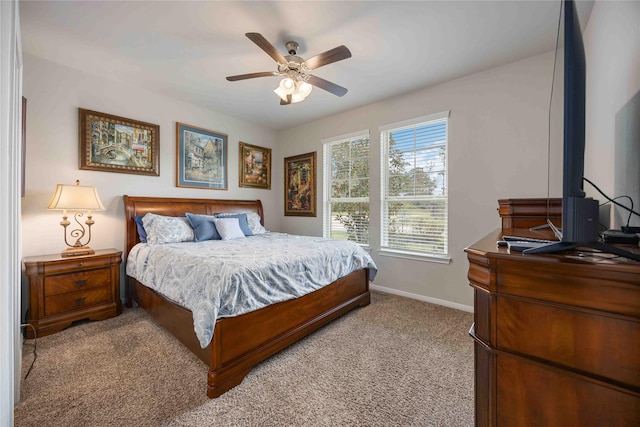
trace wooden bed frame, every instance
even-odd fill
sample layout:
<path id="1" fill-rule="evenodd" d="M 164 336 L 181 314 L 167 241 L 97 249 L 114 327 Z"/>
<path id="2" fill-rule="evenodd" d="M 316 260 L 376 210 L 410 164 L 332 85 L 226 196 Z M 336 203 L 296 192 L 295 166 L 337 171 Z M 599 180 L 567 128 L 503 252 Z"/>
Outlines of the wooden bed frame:
<path id="1" fill-rule="evenodd" d="M 126 276 L 126 306 L 131 307 L 134 300 L 159 323 L 209 366 L 207 381 L 207 396 L 214 399 L 242 382 L 253 366 L 343 314 L 359 306 L 367 306 L 370 302 L 368 269 L 361 269 L 305 296 L 279 303 L 239 316 L 219 319 L 216 323 L 212 341 L 205 349 L 201 348 L 194 331 L 192 312 L 172 302 L 130 277 Z M 186 212 L 211 215 L 220 212 L 258 212 L 264 225 L 263 209 L 260 200 L 230 200 L 133 197 L 124 195 L 126 223 L 125 259 L 132 247 L 139 242 L 134 216 L 143 215 L 149 212 L 171 216 L 184 216 Z"/>

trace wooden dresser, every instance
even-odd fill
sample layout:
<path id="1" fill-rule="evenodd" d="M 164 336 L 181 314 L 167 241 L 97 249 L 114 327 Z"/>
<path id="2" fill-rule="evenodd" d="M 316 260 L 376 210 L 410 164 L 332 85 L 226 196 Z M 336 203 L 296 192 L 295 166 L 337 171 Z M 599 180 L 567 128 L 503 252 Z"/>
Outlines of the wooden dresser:
<path id="1" fill-rule="evenodd" d="M 476 426 L 640 426 L 640 262 L 587 252 L 572 252 L 560 255 L 527 255 L 511 253 L 495 244 L 503 234 L 545 238 L 550 238 L 548 231 L 532 232 L 527 228 L 506 228 L 497 230 L 466 249 L 469 263 L 468 279 L 474 290 L 474 323 L 470 332 L 475 342 L 475 406 Z"/>
<path id="2" fill-rule="evenodd" d="M 28 257 L 24 259 L 25 272 L 29 280 L 29 309 L 26 321 L 34 327 L 38 336 L 49 335 L 70 326 L 72 322 L 83 319 L 101 320 L 121 314 L 122 306 L 120 295 L 120 265 L 122 252 L 115 249 L 98 250 L 92 255 L 62 258 L 59 254 Z M 27 337 L 33 338 L 33 331 L 27 327 Z"/>

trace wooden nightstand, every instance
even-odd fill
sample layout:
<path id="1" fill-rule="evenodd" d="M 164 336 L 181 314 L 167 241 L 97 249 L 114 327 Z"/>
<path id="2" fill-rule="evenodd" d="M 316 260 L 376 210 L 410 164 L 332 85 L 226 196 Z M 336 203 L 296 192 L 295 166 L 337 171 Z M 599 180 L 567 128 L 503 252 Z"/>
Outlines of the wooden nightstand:
<path id="1" fill-rule="evenodd" d="M 29 279 L 29 308 L 26 321 L 35 328 L 38 337 L 58 332 L 69 326 L 75 321 L 83 319 L 102 320 L 119 315 L 123 311 L 120 296 L 120 265 L 122 252 L 115 249 L 98 250 L 92 255 L 62 258 L 59 254 L 28 257 L 24 258 L 25 272 Z M 27 327 L 27 338 L 33 338 L 33 331 Z"/>

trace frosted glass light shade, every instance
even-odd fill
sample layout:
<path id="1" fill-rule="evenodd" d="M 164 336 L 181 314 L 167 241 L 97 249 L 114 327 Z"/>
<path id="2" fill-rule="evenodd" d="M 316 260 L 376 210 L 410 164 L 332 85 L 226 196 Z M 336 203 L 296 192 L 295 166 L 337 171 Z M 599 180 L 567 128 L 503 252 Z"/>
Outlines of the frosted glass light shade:
<path id="1" fill-rule="evenodd" d="M 274 91 L 282 100 L 286 102 L 287 100 L 287 94 L 279 87 L 277 87 Z"/>
<path id="2" fill-rule="evenodd" d="M 292 95 L 291 103 L 295 103 L 303 101 L 310 94 L 313 86 L 303 81 L 297 81 L 295 84 L 295 90 Z"/>
<path id="3" fill-rule="evenodd" d="M 312 92 L 313 86 L 306 82 L 302 81 L 298 83 L 298 90 L 304 99 L 305 98 Z"/>
<path id="4" fill-rule="evenodd" d="M 294 81 L 290 78 L 286 78 L 282 79 L 279 85 L 279 88 L 286 94 L 291 94 L 295 91 L 295 86 Z"/>
<path id="5" fill-rule="evenodd" d="M 292 94 L 291 104 L 292 103 L 297 103 L 302 101 L 306 98 L 298 91 L 297 91 Z"/>

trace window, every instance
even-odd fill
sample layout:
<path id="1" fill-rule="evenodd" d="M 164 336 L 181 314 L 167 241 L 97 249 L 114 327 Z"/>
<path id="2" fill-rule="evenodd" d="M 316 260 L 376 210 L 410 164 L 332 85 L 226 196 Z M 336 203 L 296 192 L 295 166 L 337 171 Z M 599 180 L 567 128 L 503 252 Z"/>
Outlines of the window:
<path id="1" fill-rule="evenodd" d="M 323 209 L 324 213 L 323 235 L 332 239 L 349 240 L 364 245 L 369 245 L 369 131 L 364 131 L 323 141 L 324 183 Z"/>
<path id="2" fill-rule="evenodd" d="M 381 250 L 415 253 L 441 258 L 448 258 L 447 179 L 447 127 L 449 111 L 442 113 L 381 127 L 381 187 L 382 191 L 381 204 Z"/>

